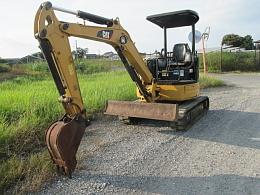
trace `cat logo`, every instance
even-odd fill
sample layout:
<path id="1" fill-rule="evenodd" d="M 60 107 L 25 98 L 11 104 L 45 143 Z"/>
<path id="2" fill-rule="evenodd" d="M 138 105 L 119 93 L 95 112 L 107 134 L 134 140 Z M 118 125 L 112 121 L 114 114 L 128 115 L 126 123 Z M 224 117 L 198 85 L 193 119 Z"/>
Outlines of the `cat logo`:
<path id="1" fill-rule="evenodd" d="M 112 39 L 114 34 L 113 35 L 113 30 L 101 30 L 103 31 L 99 31 L 97 34 L 97 38 L 98 37 L 106 39 Z"/>

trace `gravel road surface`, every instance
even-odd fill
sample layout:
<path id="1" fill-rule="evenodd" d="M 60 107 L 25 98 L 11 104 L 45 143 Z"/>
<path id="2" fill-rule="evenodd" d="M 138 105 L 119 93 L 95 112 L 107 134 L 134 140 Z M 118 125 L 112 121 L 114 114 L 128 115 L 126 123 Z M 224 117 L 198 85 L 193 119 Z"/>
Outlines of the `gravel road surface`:
<path id="1" fill-rule="evenodd" d="M 93 122 L 86 132 L 80 146 L 79 154 L 80 158 L 78 169 L 74 172 L 72 180 L 62 176 L 44 187 L 38 194 L 69 194 L 86 194 L 90 195 L 101 194 L 163 194 L 186 195 L 218 195 L 229 194 L 240 195 L 251 194 L 256 195 L 260 194 L 260 92 L 260 74 L 238 75 L 225 75 L 214 75 L 227 82 L 228 86 L 201 90 L 201 95 L 207 95 L 210 99 L 210 109 L 208 113 L 186 132 L 173 132 L 167 122 L 160 121 L 144 120 L 137 125 L 128 126 L 120 123 L 116 117 L 106 116 Z"/>

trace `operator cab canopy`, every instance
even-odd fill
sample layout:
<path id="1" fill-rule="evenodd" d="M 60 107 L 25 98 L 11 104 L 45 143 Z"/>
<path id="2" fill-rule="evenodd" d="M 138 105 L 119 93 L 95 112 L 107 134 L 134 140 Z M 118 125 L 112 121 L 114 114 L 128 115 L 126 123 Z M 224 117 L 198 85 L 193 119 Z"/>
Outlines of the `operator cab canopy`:
<path id="1" fill-rule="evenodd" d="M 182 11 L 177 11 L 166 13 L 158 14 L 149 16 L 148 15 L 146 19 L 151 22 L 161 27 L 162 28 L 171 28 L 187 26 L 194 25 L 199 19 L 198 13 L 192 10 L 180 10 Z"/>
<path id="2" fill-rule="evenodd" d="M 159 14 L 149 16 L 148 15 L 146 19 L 151 22 L 163 28 L 164 32 L 164 47 L 165 57 L 167 57 L 167 34 L 166 32 L 167 28 L 172 28 L 188 26 L 192 26 L 192 52 L 194 52 L 195 48 L 195 25 L 199 19 L 199 17 L 198 13 L 192 10 L 179 10 L 181 11 L 177 11 Z"/>

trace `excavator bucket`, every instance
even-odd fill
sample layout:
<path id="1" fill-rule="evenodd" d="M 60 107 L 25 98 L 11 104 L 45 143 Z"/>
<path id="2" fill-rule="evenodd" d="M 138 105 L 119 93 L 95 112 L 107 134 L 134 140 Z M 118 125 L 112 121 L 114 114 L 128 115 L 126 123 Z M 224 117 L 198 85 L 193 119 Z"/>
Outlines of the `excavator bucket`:
<path id="1" fill-rule="evenodd" d="M 145 118 L 159 120 L 173 121 L 177 121 L 178 119 L 178 104 L 171 104 L 155 103 L 137 102 L 123 101 L 119 101 L 107 100 L 106 106 L 106 110 L 104 114 L 123 116 L 133 117 L 140 118 Z"/>
<path id="2" fill-rule="evenodd" d="M 84 134 L 86 127 L 90 125 L 86 121 L 82 116 L 78 116 L 71 120 L 72 121 L 67 122 L 64 118 L 51 124 L 49 128 L 47 129 L 45 137 L 46 141 L 47 147 L 54 163 L 59 171 L 63 174 L 68 176 L 70 179 L 72 176 L 72 171 L 74 171 L 77 163 L 76 156 L 77 151 L 81 140 Z"/>

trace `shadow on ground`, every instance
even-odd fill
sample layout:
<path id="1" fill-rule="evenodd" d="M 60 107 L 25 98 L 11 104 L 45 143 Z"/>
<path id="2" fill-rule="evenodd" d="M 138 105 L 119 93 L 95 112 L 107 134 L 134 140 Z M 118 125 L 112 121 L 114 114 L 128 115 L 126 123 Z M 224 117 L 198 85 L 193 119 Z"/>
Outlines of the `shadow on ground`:
<path id="1" fill-rule="evenodd" d="M 90 175 L 86 180 L 93 178 L 91 177 L 98 178 L 98 182 L 106 183 L 108 188 L 111 185 L 115 187 L 134 190 L 135 191 L 140 191 L 148 193 L 163 194 L 202 194 L 212 194 L 216 195 L 231 194 L 256 194 L 260 191 L 259 178 L 239 176 L 235 175 L 225 174 L 216 175 L 208 177 L 133 177 L 129 176 L 109 175 L 101 174 L 99 175 Z"/>

